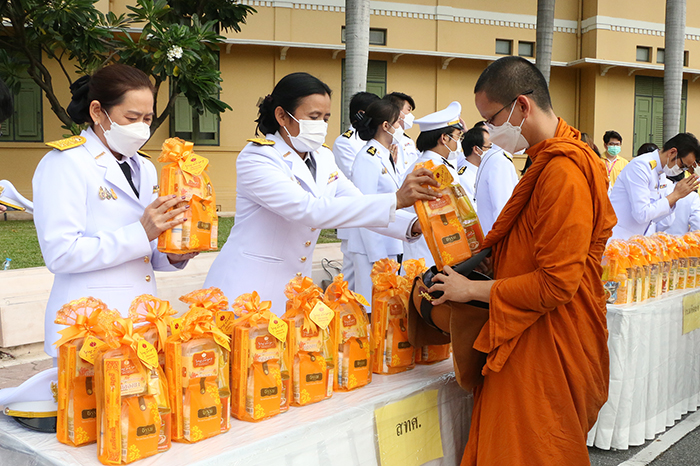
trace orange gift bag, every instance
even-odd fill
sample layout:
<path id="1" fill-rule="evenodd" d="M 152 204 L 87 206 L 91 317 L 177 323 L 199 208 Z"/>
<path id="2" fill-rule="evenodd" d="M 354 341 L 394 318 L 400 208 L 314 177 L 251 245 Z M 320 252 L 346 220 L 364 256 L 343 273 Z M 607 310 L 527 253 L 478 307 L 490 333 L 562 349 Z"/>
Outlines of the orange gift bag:
<path id="1" fill-rule="evenodd" d="M 230 429 L 230 408 L 229 368 L 230 337 L 219 328 L 215 322 L 219 312 L 228 307 L 228 302 L 219 289 L 212 288 L 205 290 L 199 290 L 179 298 L 191 304 L 190 309 L 180 319 L 174 319 L 171 328 L 172 334 L 166 342 L 166 370 L 170 399 L 172 431 L 172 441 L 193 443 L 215 436 Z"/>
<path id="2" fill-rule="evenodd" d="M 285 360 L 284 346 L 287 336 L 288 324 L 270 311 L 271 301 L 261 301 L 257 292 L 239 296 L 232 305 L 233 312 L 238 318 L 233 322 L 232 341 L 231 402 L 232 415 L 237 419 L 254 422 L 271 418 L 287 408 L 289 403 L 290 381 L 288 366 Z"/>
<path id="3" fill-rule="evenodd" d="M 286 286 L 285 293 L 288 299 L 286 312 L 282 317 L 288 325 L 286 346 L 287 358 L 292 367 L 292 387 L 293 397 L 290 403 L 294 406 L 302 406 L 318 402 L 331 397 L 333 392 L 333 381 L 335 370 L 333 363 L 333 350 L 336 346 L 328 326 L 335 313 L 322 301 L 322 290 L 308 277 L 298 277 L 291 280 Z"/>
<path id="4" fill-rule="evenodd" d="M 372 329 L 371 338 L 371 350 L 372 372 L 380 374 L 391 374 L 405 371 L 414 368 L 414 348 L 410 344 L 408 338 L 408 297 L 412 283 L 405 277 L 397 275 L 399 264 L 389 259 L 382 259 L 374 264 L 371 276 L 373 281 L 371 324 Z"/>
<path id="5" fill-rule="evenodd" d="M 98 437 L 97 446 L 98 458 L 103 464 L 110 465 L 127 464 L 159 453 L 160 435 L 164 429 L 159 407 L 167 397 L 160 379 L 164 376 L 158 362 L 157 350 L 140 335 L 133 330 L 133 324 L 131 319 L 111 316 L 103 313 L 98 318 L 105 331 L 105 347 L 100 350 L 95 360 Z"/>
<path id="6" fill-rule="evenodd" d="M 97 350 L 105 345 L 102 327 L 98 323 L 98 317 L 103 313 L 108 313 L 115 318 L 119 316 L 118 312 L 108 309 L 105 303 L 97 299 L 89 297 L 72 301 L 58 310 L 55 322 L 69 327 L 60 331 L 61 337 L 55 344 L 58 348 L 58 389 L 57 434 L 58 441 L 73 446 L 80 446 L 95 442 L 97 438 L 96 415 L 95 376 L 94 363 Z"/>
<path id="7" fill-rule="evenodd" d="M 168 163 L 161 169 L 160 196 L 175 195 L 179 197 L 185 197 L 183 201 L 177 204 L 176 208 L 188 204 L 191 208 L 182 214 L 186 219 L 184 223 L 162 233 L 158 239 L 158 248 L 161 252 L 172 253 L 182 253 L 213 250 L 217 249 L 218 231 L 218 217 L 216 211 L 216 203 L 214 191 L 209 177 L 205 170 L 208 166 L 208 160 L 198 155 L 193 152 L 193 143 L 184 141 L 178 138 L 170 138 L 163 143 L 162 150 L 158 162 Z"/>
<path id="8" fill-rule="evenodd" d="M 332 382 L 335 391 L 347 391 L 362 387 L 370 383 L 372 375 L 370 364 L 370 342 L 369 319 L 361 301 L 366 302 L 364 298 L 359 296 L 348 289 L 348 283 L 343 280 L 343 274 L 338 274 L 326 290 L 324 301 L 336 313 L 330 324 L 330 331 L 337 344 L 334 348 L 334 365 L 337 369 L 337 375 Z"/>

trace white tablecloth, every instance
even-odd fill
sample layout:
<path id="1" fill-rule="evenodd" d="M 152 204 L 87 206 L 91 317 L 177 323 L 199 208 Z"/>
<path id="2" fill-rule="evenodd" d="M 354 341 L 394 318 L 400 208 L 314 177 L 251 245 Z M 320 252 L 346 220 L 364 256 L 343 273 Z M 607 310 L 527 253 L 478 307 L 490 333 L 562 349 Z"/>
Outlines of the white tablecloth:
<path id="1" fill-rule="evenodd" d="M 676 291 L 665 297 L 627 306 L 608 306 L 607 318 L 609 331 L 610 371 L 610 383 L 608 400 L 599 413 L 598 421 L 588 435 L 588 445 L 607 450 L 611 448 L 622 449 L 642 444 L 672 425 L 689 411 L 695 411 L 700 405 L 700 329 L 682 335 L 683 307 L 683 296 L 700 291 Z"/>
<path id="2" fill-rule="evenodd" d="M 230 432 L 192 445 L 174 443 L 170 451 L 136 462 L 140 466 L 162 465 L 167 466 L 241 465 L 250 466 L 314 466 L 379 465 L 374 410 L 389 403 L 406 398 L 424 390 L 438 389 L 438 402 L 444 458 L 426 463 L 432 466 L 459 464 L 467 440 L 472 408 L 472 396 L 457 386 L 451 360 L 430 366 L 418 366 L 414 370 L 389 376 L 374 376 L 371 384 L 365 388 L 346 393 L 335 393 L 331 399 L 303 408 L 291 407 L 289 412 L 258 424 L 233 420 Z M 94 444 L 79 448 L 70 447 L 57 442 L 55 435 L 32 432 L 21 427 L 13 419 L 0 415 L 0 466 L 45 465 L 99 465 Z"/>

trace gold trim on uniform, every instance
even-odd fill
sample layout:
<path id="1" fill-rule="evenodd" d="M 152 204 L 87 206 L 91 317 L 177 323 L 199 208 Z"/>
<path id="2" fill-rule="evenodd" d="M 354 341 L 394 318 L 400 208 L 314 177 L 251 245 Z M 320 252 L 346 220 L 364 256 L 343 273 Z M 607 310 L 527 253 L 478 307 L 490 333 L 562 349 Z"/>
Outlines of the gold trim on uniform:
<path id="1" fill-rule="evenodd" d="M 654 170 L 656 168 L 657 164 L 656 160 L 650 160 L 649 163 L 651 169 Z"/>
<path id="2" fill-rule="evenodd" d="M 267 138 L 251 138 L 246 141 L 251 142 L 257 145 L 262 145 L 260 146 L 269 145 L 274 145 L 276 141 L 265 139 Z"/>
<path id="3" fill-rule="evenodd" d="M 159 192 L 159 185 L 154 185 L 153 188 L 153 192 L 154 194 Z"/>
<path id="4" fill-rule="evenodd" d="M 144 151 L 138 150 L 137 153 L 142 156 L 146 158 L 151 159 L 152 157 Z"/>
<path id="5" fill-rule="evenodd" d="M 98 159 L 106 153 L 103 150 L 101 153 L 96 156 L 95 155 L 95 159 Z"/>
<path id="6" fill-rule="evenodd" d="M 53 417 L 57 416 L 57 411 L 37 412 L 28 412 L 11 410 L 10 408 L 5 408 L 4 414 L 8 416 L 16 417 L 29 418 L 44 418 Z"/>
<path id="7" fill-rule="evenodd" d="M 352 129 L 348 129 L 347 131 L 342 134 L 343 137 L 348 138 L 352 137 L 353 133 L 353 131 Z"/>
<path id="8" fill-rule="evenodd" d="M 338 171 L 334 171 L 329 177 L 327 184 L 329 184 L 332 182 L 337 180 L 339 176 L 338 173 Z"/>
<path id="9" fill-rule="evenodd" d="M 376 154 L 377 150 L 374 146 L 370 146 L 367 150 L 367 153 L 374 156 Z"/>
<path id="10" fill-rule="evenodd" d="M 467 168 L 468 167 L 464 166 L 458 170 L 458 175 L 462 175 L 465 171 Z"/>
<path id="11" fill-rule="evenodd" d="M 327 148 L 330 149 L 332 148 L 325 143 L 323 143 L 322 146 Z"/>
<path id="12" fill-rule="evenodd" d="M 48 146 L 62 151 L 80 146 L 86 142 L 86 138 L 82 136 L 76 135 L 71 137 L 55 141 L 44 143 Z"/>

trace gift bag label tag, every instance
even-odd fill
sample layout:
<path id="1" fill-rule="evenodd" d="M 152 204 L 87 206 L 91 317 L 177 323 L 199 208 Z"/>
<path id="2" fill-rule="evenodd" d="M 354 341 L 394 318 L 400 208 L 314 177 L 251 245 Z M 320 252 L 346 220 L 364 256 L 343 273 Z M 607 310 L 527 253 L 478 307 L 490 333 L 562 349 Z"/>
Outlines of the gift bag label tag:
<path id="1" fill-rule="evenodd" d="M 279 340 L 284 342 L 286 338 L 288 330 L 288 325 L 285 321 L 278 317 L 273 317 L 269 320 L 268 329 L 269 333 Z"/>
<path id="2" fill-rule="evenodd" d="M 84 360 L 90 363 L 90 364 L 94 364 L 97 353 L 103 348 L 108 345 L 102 341 L 98 338 L 94 336 L 88 336 L 85 340 L 79 352 L 79 356 Z"/>
<path id="3" fill-rule="evenodd" d="M 150 368 L 154 368 L 158 366 L 158 352 L 152 344 L 145 340 L 142 339 L 137 342 L 137 355 L 140 360 Z"/>
<path id="4" fill-rule="evenodd" d="M 228 335 L 232 333 L 233 328 L 235 319 L 235 314 L 230 311 L 217 311 L 216 316 L 216 323 L 218 328 L 224 333 Z"/>
<path id="5" fill-rule="evenodd" d="M 353 292 L 353 294 L 357 301 L 364 306 L 369 307 L 370 305 L 369 303 L 363 295 L 359 293 Z"/>
<path id="6" fill-rule="evenodd" d="M 207 158 L 191 153 L 186 157 L 184 161 L 181 165 L 181 169 L 186 172 L 194 176 L 198 176 L 202 174 L 209 162 Z"/>
<path id="7" fill-rule="evenodd" d="M 170 322 L 171 335 L 177 336 L 181 333 L 182 323 L 182 318 L 173 318 Z"/>
<path id="8" fill-rule="evenodd" d="M 319 300 L 312 310 L 309 315 L 310 319 L 320 327 L 325 330 L 334 316 L 334 311 L 321 301 Z"/>
<path id="9" fill-rule="evenodd" d="M 440 184 L 439 189 L 444 189 L 448 187 L 453 183 L 454 179 L 445 165 L 439 165 L 435 170 L 433 174 L 434 179 Z"/>

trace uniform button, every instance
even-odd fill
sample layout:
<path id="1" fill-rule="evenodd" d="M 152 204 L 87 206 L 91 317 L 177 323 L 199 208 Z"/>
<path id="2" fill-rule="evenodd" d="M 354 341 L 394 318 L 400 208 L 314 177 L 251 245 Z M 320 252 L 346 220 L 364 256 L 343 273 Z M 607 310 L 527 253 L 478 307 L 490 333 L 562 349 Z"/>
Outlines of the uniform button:
<path id="1" fill-rule="evenodd" d="M 148 264 L 150 262 L 150 258 L 148 256 L 144 256 L 144 263 Z"/>
<path id="2" fill-rule="evenodd" d="M 300 259 L 300 260 L 302 263 L 306 261 L 307 259 L 307 257 L 306 256 L 302 256 Z"/>
<path id="3" fill-rule="evenodd" d="M 316 228 L 311 228 L 310 230 L 313 232 L 317 230 Z"/>
<path id="4" fill-rule="evenodd" d="M 151 281 L 151 277 L 152 276 L 148 275 L 145 278 L 146 282 L 150 282 Z"/>
<path id="5" fill-rule="evenodd" d="M 297 272 L 296 275 L 297 277 L 301 277 L 302 275 L 302 273 L 301 272 Z"/>
<path id="6" fill-rule="evenodd" d="M 305 244 L 306 247 L 309 247 L 311 245 L 311 241 L 306 241 Z"/>

